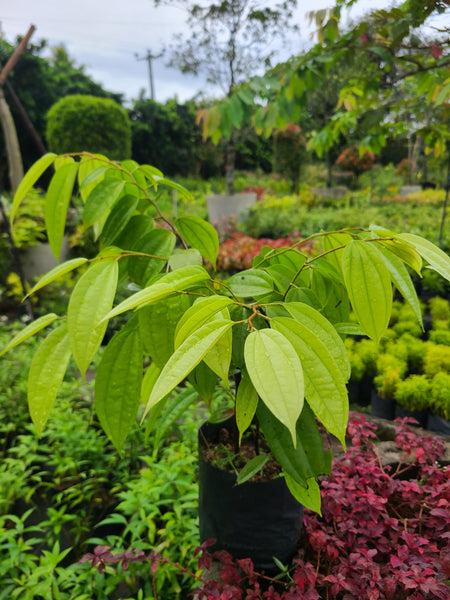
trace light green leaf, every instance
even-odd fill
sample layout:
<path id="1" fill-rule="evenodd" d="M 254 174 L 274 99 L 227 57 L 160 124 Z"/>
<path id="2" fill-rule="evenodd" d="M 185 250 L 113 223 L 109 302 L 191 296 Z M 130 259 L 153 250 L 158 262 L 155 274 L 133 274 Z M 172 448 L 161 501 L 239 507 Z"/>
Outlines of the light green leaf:
<path id="1" fill-rule="evenodd" d="M 323 235 L 322 244 L 325 251 L 335 250 L 327 254 L 325 258 L 331 264 L 342 274 L 342 269 L 341 265 L 343 248 L 353 239 L 351 235 L 347 233 L 338 233 L 334 234 Z"/>
<path id="2" fill-rule="evenodd" d="M 110 311 L 115 295 L 118 278 L 118 265 L 116 260 L 103 259 L 90 267 L 79 279 L 72 293 L 69 303 L 67 316 L 71 349 L 75 361 L 83 376 L 99 348 L 105 333 L 107 325 L 106 316 Z"/>
<path id="3" fill-rule="evenodd" d="M 350 378 L 351 368 L 347 351 L 343 342 L 335 328 L 321 313 L 305 303 L 290 302 L 283 305 L 292 317 L 312 332 L 315 336 L 321 340 L 335 361 L 343 376 L 346 381 Z"/>
<path id="4" fill-rule="evenodd" d="M 359 325 L 351 322 L 345 322 L 339 323 L 334 324 L 335 329 L 339 334 L 360 336 L 365 335 L 364 332 Z"/>
<path id="5" fill-rule="evenodd" d="M 12 223 L 17 213 L 18 208 L 33 186 L 50 165 L 54 162 L 57 157 L 57 155 L 53 153 L 47 153 L 35 162 L 27 172 L 18 187 L 14 197 L 10 215 L 11 224 Z"/>
<path id="6" fill-rule="evenodd" d="M 305 507 L 317 513 L 322 517 L 321 508 L 321 497 L 319 485 L 315 478 L 309 478 L 307 481 L 307 487 L 305 487 L 295 481 L 289 474 L 285 473 L 285 477 L 286 483 L 292 495 Z"/>
<path id="7" fill-rule="evenodd" d="M 0 356 L 4 354 L 38 332 L 52 323 L 59 318 L 56 314 L 50 313 L 39 318 L 34 321 L 27 326 L 12 339 L 0 352 Z"/>
<path id="8" fill-rule="evenodd" d="M 96 158 L 82 156 L 79 164 L 78 181 L 80 193 L 83 202 L 86 202 L 87 197 L 97 184 L 99 180 L 104 178 L 106 171 L 114 166 L 104 156 L 102 161 L 100 155 L 96 155 Z M 90 175 L 97 167 L 101 167 L 103 172 L 97 171 L 94 175 Z M 84 184 L 86 177 L 93 178 L 86 184 Z"/>
<path id="9" fill-rule="evenodd" d="M 140 398 L 142 403 L 145 404 L 150 395 L 153 388 L 161 372 L 161 368 L 159 368 L 153 361 L 147 368 L 143 377 L 141 387 L 141 393 Z"/>
<path id="10" fill-rule="evenodd" d="M 28 377 L 28 402 L 30 414 L 39 435 L 41 435 L 49 416 L 65 374 L 70 358 L 70 347 L 66 322 L 50 333 L 37 350 L 32 360 Z"/>
<path id="11" fill-rule="evenodd" d="M 439 248 L 427 240 L 417 235 L 404 233 L 402 234 L 398 234 L 395 236 L 413 245 L 418 253 L 429 263 L 430 268 L 438 272 L 441 276 L 450 281 L 450 257 Z"/>
<path id="12" fill-rule="evenodd" d="M 305 386 L 305 396 L 311 408 L 327 430 L 338 438 L 345 448 L 345 435 L 348 419 L 348 397 L 343 374 L 325 344 L 314 333 L 302 324 L 292 319 L 280 317 L 271 320 L 271 327 L 289 340 L 298 355 L 303 367 Z"/>
<path id="13" fill-rule="evenodd" d="M 135 256 L 130 263 L 129 268 L 129 272 L 131 279 L 140 285 L 146 285 L 150 278 L 159 273 L 166 266 L 167 262 L 173 251 L 176 243 L 176 238 L 173 233 L 162 228 L 155 228 L 141 237 L 132 249 L 137 252 L 149 255 L 140 257 Z"/>
<path id="14" fill-rule="evenodd" d="M 111 168 L 111 165 L 103 163 L 100 163 L 98 166 L 89 171 L 87 175 L 86 175 L 81 178 L 81 172 L 79 178 L 80 180 L 80 190 L 82 190 L 94 183 L 98 183 L 98 179 L 102 179 L 106 171 Z M 89 164 L 91 163 L 95 164 L 101 162 L 94 159 L 87 160 L 83 164 L 84 168 L 89 168 L 93 165 Z M 81 171 L 81 166 L 79 170 Z"/>
<path id="15" fill-rule="evenodd" d="M 375 225 L 371 225 L 370 227 L 372 234 L 381 237 L 388 237 L 392 239 L 381 240 L 377 241 L 377 246 L 381 245 L 394 254 L 406 264 L 409 266 L 421 276 L 422 262 L 422 258 L 411 243 L 398 238 L 396 234 L 390 231 L 381 229 Z"/>
<path id="16" fill-rule="evenodd" d="M 169 266 L 172 270 L 176 270 L 182 267 L 191 265 L 195 265 L 202 266 L 202 257 L 199 251 L 193 248 L 188 250 L 180 249 L 175 249 L 169 259 Z"/>
<path id="17" fill-rule="evenodd" d="M 181 268 L 175 271 L 162 276 L 158 282 L 147 287 L 134 294 L 122 302 L 106 315 L 103 320 L 106 320 L 132 309 L 141 307 L 158 301 L 178 291 L 186 289 L 195 284 L 210 278 L 206 270 L 201 267 L 190 266 Z"/>
<path id="18" fill-rule="evenodd" d="M 176 220 L 176 226 L 181 235 L 190 246 L 198 250 L 205 259 L 212 263 L 215 270 L 216 263 L 219 247 L 219 241 L 217 232 L 213 226 L 199 217 L 193 216 L 185 216 Z"/>
<path id="19" fill-rule="evenodd" d="M 65 164 L 58 169 L 51 180 L 47 193 L 45 203 L 45 222 L 50 246 L 56 259 L 59 260 L 65 227 L 67 212 L 78 170 L 79 164 L 73 162 Z"/>
<path id="20" fill-rule="evenodd" d="M 269 459 L 269 455 L 261 454 L 256 456 L 252 459 L 242 468 L 237 477 L 236 483 L 239 485 L 249 480 L 253 477 L 260 472 Z"/>
<path id="21" fill-rule="evenodd" d="M 106 246 L 111 245 L 126 227 L 138 205 L 138 198 L 132 195 L 124 195 L 116 204 L 111 211 L 103 227 L 101 234 L 101 238 L 102 244 Z"/>
<path id="22" fill-rule="evenodd" d="M 81 258 L 75 258 L 58 265 L 42 276 L 37 283 L 33 287 L 27 295 L 28 296 L 32 295 L 33 293 L 52 282 L 58 279 L 62 276 L 72 271 L 82 265 L 89 261 L 88 259 L 79 257 Z"/>
<path id="23" fill-rule="evenodd" d="M 234 295 L 245 298 L 256 297 L 265 295 L 273 291 L 274 287 L 274 283 L 270 275 L 264 271 L 257 269 L 248 269 L 250 270 L 243 271 L 234 275 L 227 280 L 227 284 Z"/>
<path id="24" fill-rule="evenodd" d="M 272 329 L 253 330 L 248 336 L 245 342 L 244 353 L 246 367 L 250 378 L 260 398 L 274 415 L 291 433 L 294 445 L 296 441 L 295 427 L 303 407 L 304 395 L 304 382 L 302 365 L 295 349 L 287 338 L 279 332 Z"/>
<path id="25" fill-rule="evenodd" d="M 376 247 L 382 256 L 391 275 L 391 278 L 395 286 L 412 308 L 419 322 L 423 330 L 422 317 L 422 313 L 418 297 L 410 276 L 406 267 L 402 261 L 392 252 L 383 247 L 383 245 L 377 245 Z"/>
<path id="26" fill-rule="evenodd" d="M 205 402 L 208 407 L 210 407 L 217 384 L 218 378 L 216 374 L 202 360 L 188 376 L 188 381 L 194 388 L 201 399 Z"/>
<path id="27" fill-rule="evenodd" d="M 152 441 L 154 447 L 157 447 L 174 423 L 175 423 L 185 416 L 187 411 L 190 407 L 198 398 L 197 392 L 188 386 L 184 389 L 176 390 L 174 394 L 170 397 L 170 401 L 164 405 L 164 409 L 157 421 L 157 426 L 154 437 Z M 155 408 L 159 406 L 158 404 Z"/>
<path id="28" fill-rule="evenodd" d="M 258 395 L 248 375 L 245 371 L 242 371 L 242 377 L 237 390 L 236 397 L 236 404 L 235 408 L 236 416 L 236 421 L 239 432 L 239 445 L 241 444 L 242 436 L 252 422 L 258 405 Z"/>
<path id="29" fill-rule="evenodd" d="M 145 409 L 144 418 L 150 409 L 175 388 L 200 362 L 204 357 L 218 341 L 232 326 L 233 322 L 214 321 L 210 323 L 206 323 L 184 341 L 177 349 L 165 365 L 153 389 Z"/>
<path id="30" fill-rule="evenodd" d="M 204 324 L 212 319 L 218 313 L 234 302 L 231 299 L 223 296 L 211 296 L 203 298 L 199 298 L 182 316 L 178 322 L 175 334 L 175 349 L 179 347 L 188 337 Z"/>
<path id="31" fill-rule="evenodd" d="M 98 367 L 95 382 L 95 397 L 94 406 L 102 427 L 116 449 L 120 452 L 124 442 L 137 418 L 143 374 L 142 360 L 143 356 L 143 348 L 140 334 L 135 320 L 129 322 L 125 328 L 116 333 L 105 349 Z"/>
<path id="32" fill-rule="evenodd" d="M 359 323 L 366 334 L 378 343 L 388 327 L 392 305 L 392 293 L 391 276 L 379 252 L 370 243 L 359 240 L 354 240 L 345 247 L 342 256 L 342 268 L 345 282 L 353 309 Z"/>
<path id="33" fill-rule="evenodd" d="M 110 212 L 120 197 L 125 187 L 125 181 L 114 179 L 105 179 L 96 185 L 87 198 L 83 214 L 83 221 L 86 226 L 90 226 L 105 218 Z"/>

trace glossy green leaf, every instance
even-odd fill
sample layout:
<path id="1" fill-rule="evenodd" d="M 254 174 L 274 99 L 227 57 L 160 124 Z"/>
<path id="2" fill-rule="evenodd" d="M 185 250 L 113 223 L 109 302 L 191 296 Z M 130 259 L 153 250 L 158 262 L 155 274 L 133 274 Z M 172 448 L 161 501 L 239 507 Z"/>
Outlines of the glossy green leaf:
<path id="1" fill-rule="evenodd" d="M 257 269 L 248 269 L 250 270 L 243 271 L 234 275 L 227 280 L 227 284 L 235 296 L 246 298 L 255 298 L 259 296 L 265 295 L 273 291 L 274 287 L 274 283 L 270 275 L 264 271 Z"/>
<path id="2" fill-rule="evenodd" d="M 339 273 L 342 273 L 342 269 L 341 265 L 343 248 L 353 239 L 351 235 L 346 233 L 336 233 L 332 234 L 324 235 L 322 239 L 322 244 L 324 251 L 329 253 L 326 256 L 326 260 L 336 268 Z"/>
<path id="3" fill-rule="evenodd" d="M 0 356 L 4 354 L 24 341 L 37 333 L 52 323 L 59 318 L 56 314 L 50 313 L 39 318 L 34 321 L 27 326 L 23 329 L 16 335 L 13 338 L 0 352 Z"/>
<path id="4" fill-rule="evenodd" d="M 107 170 L 113 167 L 112 163 L 104 156 L 102 160 L 100 155 L 94 155 L 97 156 L 93 158 L 89 156 L 82 156 L 79 164 L 78 181 L 81 198 L 85 202 L 90 193 L 101 179 L 103 179 Z M 102 168 L 93 175 L 89 175 L 99 167 Z M 88 176 L 91 180 L 86 183 L 83 183 Z"/>
<path id="5" fill-rule="evenodd" d="M 285 337 L 290 342 L 302 363 L 305 386 L 305 396 L 311 408 L 327 430 L 338 438 L 345 448 L 345 435 L 348 419 L 348 398 L 344 376 L 323 341 L 315 335 L 315 333 L 294 319 L 280 317 L 271 320 L 271 327 Z"/>
<path id="6" fill-rule="evenodd" d="M 205 402 L 208 407 L 210 407 L 216 387 L 217 387 L 218 377 L 202 360 L 188 376 L 188 381 L 194 388 L 201 399 Z"/>
<path id="7" fill-rule="evenodd" d="M 242 376 L 236 394 L 236 405 L 235 407 L 236 421 L 239 432 L 239 445 L 241 444 L 242 436 L 251 424 L 256 412 L 259 398 L 257 393 L 248 375 L 245 371 L 242 371 Z"/>
<path id="8" fill-rule="evenodd" d="M 392 292 L 391 277 L 383 259 L 377 249 L 372 247 L 372 243 L 354 240 L 345 247 L 342 256 L 342 268 L 345 282 L 353 309 L 359 323 L 366 334 L 378 343 L 388 327 L 392 305 Z"/>
<path id="9" fill-rule="evenodd" d="M 412 308 L 422 328 L 423 328 L 422 319 L 422 313 L 419 300 L 414 286 L 405 264 L 392 252 L 391 252 L 381 245 L 377 245 L 378 250 L 382 256 L 389 271 L 393 282 L 395 286 Z"/>
<path id="10" fill-rule="evenodd" d="M 203 257 L 211 263 L 215 270 L 219 246 L 219 239 L 216 229 L 210 224 L 200 217 L 192 216 L 185 216 L 176 220 L 176 226 L 181 235 L 188 244 L 193 248 L 197 249 Z"/>
<path id="11" fill-rule="evenodd" d="M 18 187 L 14 197 L 10 215 L 11 224 L 12 223 L 17 213 L 17 211 L 22 202 L 37 181 L 50 165 L 54 162 L 57 157 L 57 155 L 53 153 L 46 153 L 32 165 L 25 175 Z"/>
<path id="12" fill-rule="evenodd" d="M 161 372 L 161 368 L 159 368 L 153 361 L 147 368 L 143 377 L 141 385 L 141 403 L 145 404 L 150 395 L 153 388 Z"/>
<path id="13" fill-rule="evenodd" d="M 308 478 L 306 487 L 298 483 L 286 473 L 285 476 L 286 483 L 291 493 L 304 507 L 317 513 L 322 517 L 321 508 L 321 499 L 320 488 L 315 478 Z"/>
<path id="14" fill-rule="evenodd" d="M 101 240 L 103 245 L 107 246 L 111 245 L 126 227 L 138 205 L 138 199 L 132 195 L 124 195 L 116 204 L 111 211 L 103 227 L 101 234 Z"/>
<path id="15" fill-rule="evenodd" d="M 162 271 L 173 251 L 176 243 L 176 236 L 171 232 L 161 228 L 156 228 L 142 236 L 134 246 L 133 250 L 149 256 L 135 257 L 130 261 L 129 272 L 131 279 L 140 285 L 146 285 L 150 278 Z"/>
<path id="16" fill-rule="evenodd" d="M 314 415 L 306 402 L 303 408 L 302 413 L 296 424 L 296 445 L 294 446 L 291 435 L 287 429 L 269 410 L 261 401 L 257 409 L 257 417 L 266 440 L 272 452 L 284 471 L 298 483 L 306 487 L 309 479 L 324 474 L 329 474 L 331 469 L 331 451 L 325 451 L 322 437 L 318 429 Z"/>
<path id="17" fill-rule="evenodd" d="M 135 245 L 139 240 L 143 236 L 149 232 L 154 228 L 154 223 L 152 218 L 147 215 L 138 214 L 131 217 L 131 218 L 122 231 L 114 241 L 115 244 L 126 250 L 133 250 Z"/>
<path id="18" fill-rule="evenodd" d="M 68 208 L 76 178 L 78 170 L 79 164 L 72 162 L 64 165 L 59 168 L 53 176 L 48 189 L 45 202 L 45 222 L 49 243 L 55 258 L 59 260 L 65 227 Z"/>
<path id="19" fill-rule="evenodd" d="M 28 404 L 31 417 L 39 435 L 42 433 L 51 411 L 65 374 L 71 355 L 66 322 L 50 333 L 36 351 L 32 360 L 28 377 Z"/>
<path id="20" fill-rule="evenodd" d="M 197 299 L 194 303 L 181 317 L 177 324 L 175 336 L 175 348 L 177 348 L 193 333 L 204 324 L 212 319 L 220 312 L 233 303 L 232 299 L 222 296 L 210 296 L 203 298 Z"/>
<path id="21" fill-rule="evenodd" d="M 336 330 L 339 334 L 361 336 L 365 335 L 364 332 L 360 326 L 354 323 L 350 322 L 344 322 L 340 323 L 333 324 Z"/>
<path id="22" fill-rule="evenodd" d="M 279 332 L 272 329 L 253 330 L 248 336 L 245 342 L 244 354 L 246 367 L 250 378 L 260 398 L 279 421 L 288 428 L 295 445 L 296 441 L 295 429 L 297 420 L 303 408 L 304 394 L 304 382 L 302 365 L 295 349 L 289 340 Z"/>
<path id="23" fill-rule="evenodd" d="M 110 259 L 103 259 L 91 266 L 79 279 L 72 293 L 69 303 L 67 317 L 71 349 L 75 361 L 83 376 L 99 348 L 105 333 L 107 325 L 105 318 L 111 308 L 115 296 L 118 278 L 118 266 L 117 261 Z"/>
<path id="24" fill-rule="evenodd" d="M 416 250 L 429 264 L 430 268 L 438 272 L 441 276 L 450 281 L 450 258 L 448 255 L 435 245 L 427 240 L 417 235 L 404 233 L 395 236 L 413 245 Z"/>
<path id="25" fill-rule="evenodd" d="M 343 376 L 346 381 L 350 378 L 351 368 L 346 348 L 335 328 L 321 313 L 307 304 L 291 302 L 283 305 L 293 319 L 299 322 L 321 340 L 335 361 Z"/>
<path id="26" fill-rule="evenodd" d="M 64 275 L 74 270 L 82 265 L 87 263 L 88 259 L 79 257 L 81 258 L 75 258 L 58 265 L 42 276 L 38 281 L 33 287 L 27 295 L 31 295 L 38 290 L 52 282 L 55 281 Z"/>
<path id="27" fill-rule="evenodd" d="M 422 263 L 422 259 L 420 255 L 411 243 L 405 240 L 399 239 L 395 233 L 381 229 L 375 225 L 371 225 L 372 234 L 381 237 L 388 237 L 391 239 L 388 239 L 377 241 L 377 246 L 381 245 L 400 259 L 421 276 Z"/>
<path id="28" fill-rule="evenodd" d="M 232 322 L 215 321 L 206 324 L 201 327 L 181 344 L 174 353 L 164 367 L 153 389 L 145 409 L 144 417 L 150 409 L 175 388 L 200 362 L 204 357 L 233 324 Z"/>
<path id="29" fill-rule="evenodd" d="M 96 185 L 87 198 L 83 214 L 83 221 L 86 226 L 93 225 L 108 215 L 120 197 L 125 187 L 125 181 L 114 179 L 105 179 Z"/>
<path id="30" fill-rule="evenodd" d="M 196 265 L 200 266 L 203 264 L 202 257 L 199 251 L 193 248 L 188 250 L 180 249 L 175 249 L 169 259 L 169 266 L 172 270 L 176 270 L 182 267 L 192 265 Z"/>
<path id="31" fill-rule="evenodd" d="M 203 267 L 196 265 L 187 265 L 189 266 L 182 267 L 174 271 L 169 272 L 162 277 L 160 281 L 163 281 L 167 283 L 173 284 L 174 288 L 178 290 L 184 290 L 204 281 L 210 280 L 210 277 L 208 273 Z"/>
<path id="32" fill-rule="evenodd" d="M 237 481 L 235 482 L 239 485 L 242 484 L 251 479 L 260 472 L 265 465 L 269 459 L 269 455 L 261 454 L 256 456 L 252 459 L 242 468 L 237 477 Z"/>
<path id="33" fill-rule="evenodd" d="M 124 442 L 137 418 L 143 374 L 143 349 L 140 332 L 134 320 L 129 322 L 125 328 L 116 333 L 105 349 L 97 370 L 95 382 L 95 397 L 94 406 L 101 425 L 108 437 L 116 448 L 120 452 Z"/>
<path id="34" fill-rule="evenodd" d="M 210 369 L 214 372 L 222 379 L 223 383 L 228 390 L 229 386 L 229 374 L 232 351 L 232 332 L 231 329 L 225 333 L 205 356 L 203 360 Z M 213 320 L 224 321 L 229 321 L 229 315 L 226 309 L 221 313 L 217 313 Z"/>
<path id="35" fill-rule="evenodd" d="M 158 180 L 162 178 L 163 174 L 160 170 L 155 167 L 148 165 L 141 165 L 138 170 L 141 173 L 150 181 L 153 183 L 156 179 Z"/>
<path id="36" fill-rule="evenodd" d="M 167 432 L 174 424 L 185 416 L 186 412 L 197 399 L 197 392 L 189 387 L 178 390 L 171 396 L 169 401 L 165 405 L 164 409 L 157 421 L 157 427 L 152 441 L 154 446 L 157 447 L 164 438 Z"/>
<path id="37" fill-rule="evenodd" d="M 138 312 L 140 328 L 145 351 L 158 366 L 162 368 L 174 351 L 175 347 L 174 342 L 176 326 L 180 318 L 189 307 L 189 301 L 187 297 L 183 295 L 175 295 L 163 299 L 162 301 L 142 307 Z"/>

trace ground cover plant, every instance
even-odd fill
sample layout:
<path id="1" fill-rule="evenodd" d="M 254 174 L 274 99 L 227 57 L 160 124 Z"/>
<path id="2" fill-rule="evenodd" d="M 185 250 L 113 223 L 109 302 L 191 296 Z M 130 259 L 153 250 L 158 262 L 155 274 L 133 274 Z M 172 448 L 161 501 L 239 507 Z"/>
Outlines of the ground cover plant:
<path id="1" fill-rule="evenodd" d="M 366 421 L 363 415 L 352 414 L 347 433 L 352 445 L 347 454 L 335 461 L 331 475 L 321 482 L 322 516 L 306 511 L 301 549 L 292 569 L 285 569 L 284 578 L 272 579 L 256 573 L 250 560 L 235 561 L 225 552 L 208 553 L 209 540 L 196 551 L 199 556 L 199 567 L 209 569 L 213 558 L 220 564 L 221 581 L 204 582 L 196 591 L 200 600 L 249 600 L 253 599 L 286 600 L 362 600 L 447 599 L 450 573 L 450 554 L 449 467 L 441 467 L 438 462 L 444 451 L 444 443 L 441 439 L 415 434 L 407 424 L 408 419 L 398 420 L 394 442 L 400 458 L 396 464 L 383 464 L 376 439 L 376 425 Z M 82 562 L 89 562 L 102 571 L 112 565 L 126 569 L 130 563 L 150 562 L 152 573 L 171 561 L 156 551 L 147 556 L 138 550 L 119 552 L 108 546 L 101 546 L 85 556 Z M 200 579 L 197 573 L 190 573 L 193 581 Z"/>

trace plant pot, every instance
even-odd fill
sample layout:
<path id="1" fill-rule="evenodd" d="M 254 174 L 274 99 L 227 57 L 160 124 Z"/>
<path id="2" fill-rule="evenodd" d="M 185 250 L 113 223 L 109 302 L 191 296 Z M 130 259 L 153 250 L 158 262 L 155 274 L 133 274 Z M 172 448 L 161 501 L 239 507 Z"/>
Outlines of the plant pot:
<path id="1" fill-rule="evenodd" d="M 257 195 L 253 192 L 248 192 L 244 193 L 239 193 L 232 195 L 207 195 L 206 200 L 207 204 L 209 221 L 218 229 L 219 233 L 225 232 L 231 218 L 236 219 L 236 222 L 242 222 L 247 218 L 249 213 L 248 209 L 256 203 Z"/>
<path id="2" fill-rule="evenodd" d="M 349 403 L 352 404 L 353 403 L 363 407 L 371 405 L 371 394 L 372 388 L 373 378 L 368 376 L 369 375 L 364 375 L 360 381 L 349 381 L 347 384 L 347 388 L 349 399 Z"/>
<path id="3" fill-rule="evenodd" d="M 49 243 L 43 243 L 38 245 L 29 247 L 23 251 L 21 256 L 22 266 L 26 280 L 31 283 L 35 277 L 39 277 L 53 268 L 58 265 L 58 261 L 55 259 Z M 68 257 L 70 248 L 67 236 L 64 236 L 59 258 L 59 262 L 64 262 Z"/>
<path id="4" fill-rule="evenodd" d="M 212 538 L 217 541 L 212 550 L 226 550 L 236 559 L 251 558 L 257 570 L 269 572 L 278 570 L 274 560 L 274 556 L 284 564 L 288 564 L 295 554 L 300 536 L 303 518 L 303 508 L 288 490 L 284 477 L 278 477 L 269 481 L 253 482 L 249 481 L 237 486 L 235 474 L 220 469 L 206 462 L 203 456 L 202 448 L 205 444 L 205 440 L 212 443 L 223 427 L 231 429 L 233 420 L 229 420 L 218 424 L 205 423 L 199 430 L 199 521 L 201 542 Z"/>
<path id="5" fill-rule="evenodd" d="M 427 424 L 427 411 L 414 411 L 403 408 L 397 404 L 395 408 L 395 418 L 412 417 L 418 421 L 418 426 L 425 428 Z"/>
<path id="6" fill-rule="evenodd" d="M 429 413 L 427 419 L 427 429 L 434 432 L 446 435 L 450 435 L 450 421 L 447 420 L 441 417 L 439 417 Z"/>
<path id="7" fill-rule="evenodd" d="M 395 400 L 381 397 L 372 389 L 371 402 L 371 411 L 372 415 L 377 417 L 382 418 L 389 420 L 393 420 L 395 417 Z"/>

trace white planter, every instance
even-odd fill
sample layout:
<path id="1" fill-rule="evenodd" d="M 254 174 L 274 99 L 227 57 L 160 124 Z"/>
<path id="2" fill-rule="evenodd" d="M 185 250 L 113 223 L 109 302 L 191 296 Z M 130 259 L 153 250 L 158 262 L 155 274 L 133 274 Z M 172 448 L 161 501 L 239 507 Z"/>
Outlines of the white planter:
<path id="1" fill-rule="evenodd" d="M 207 195 L 206 199 L 207 203 L 209 221 L 217 228 L 219 232 L 224 231 L 227 225 L 232 218 L 238 222 L 242 222 L 247 218 L 249 213 L 248 209 L 256 203 L 256 193 L 252 192 L 234 194 L 233 196 L 225 195 Z"/>
<path id="2" fill-rule="evenodd" d="M 42 275 L 47 272 L 58 264 L 54 256 L 48 243 L 43 243 L 39 245 L 30 247 L 21 253 L 21 258 L 22 266 L 26 280 L 30 283 L 34 278 Z M 60 263 L 67 259 L 69 252 L 69 246 L 68 239 L 64 236 L 62 244 L 60 256 Z"/>

